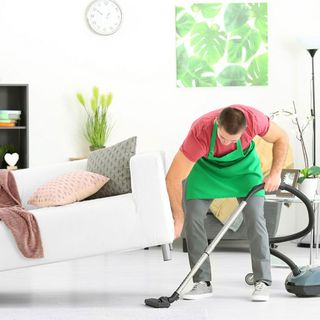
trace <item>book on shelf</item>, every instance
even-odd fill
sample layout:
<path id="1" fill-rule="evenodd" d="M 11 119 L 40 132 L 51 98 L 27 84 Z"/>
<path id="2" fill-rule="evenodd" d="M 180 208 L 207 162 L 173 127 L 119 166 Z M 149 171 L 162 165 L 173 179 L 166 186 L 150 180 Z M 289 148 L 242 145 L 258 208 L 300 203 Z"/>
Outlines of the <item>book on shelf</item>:
<path id="1" fill-rule="evenodd" d="M 0 119 L 16 119 L 20 118 L 21 112 L 21 110 L 6 110 L 0 109 Z"/>
<path id="2" fill-rule="evenodd" d="M 4 113 L 9 114 L 21 114 L 21 110 L 17 110 L 11 109 L 13 110 L 9 109 L 0 109 L 0 114 Z"/>
<path id="3" fill-rule="evenodd" d="M 18 120 L 20 120 L 21 111 L 19 110 L 4 110 L 0 109 L 0 126 L 3 127 L 12 127 L 16 125 Z"/>
<path id="4" fill-rule="evenodd" d="M 0 121 L 0 127 L 14 127 L 17 125 L 14 123 L 1 123 Z"/>
<path id="5" fill-rule="evenodd" d="M 20 120 L 20 116 L 18 115 L 8 115 L 0 114 L 0 120 Z"/>

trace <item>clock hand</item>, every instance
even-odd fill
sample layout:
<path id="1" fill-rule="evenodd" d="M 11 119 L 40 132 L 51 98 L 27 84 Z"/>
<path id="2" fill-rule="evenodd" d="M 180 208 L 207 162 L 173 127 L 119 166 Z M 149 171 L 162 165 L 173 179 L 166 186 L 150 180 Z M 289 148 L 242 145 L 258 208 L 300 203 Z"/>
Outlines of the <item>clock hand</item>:
<path id="1" fill-rule="evenodd" d="M 103 13 L 97 9 L 95 7 L 95 11 L 99 13 L 101 15 L 103 15 Z"/>

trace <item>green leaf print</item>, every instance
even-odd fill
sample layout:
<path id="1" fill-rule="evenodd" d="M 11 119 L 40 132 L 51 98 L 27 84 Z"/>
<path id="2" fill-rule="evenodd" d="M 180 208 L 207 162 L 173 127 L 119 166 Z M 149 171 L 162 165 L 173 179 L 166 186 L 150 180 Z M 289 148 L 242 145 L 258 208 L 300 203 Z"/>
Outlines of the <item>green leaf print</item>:
<path id="1" fill-rule="evenodd" d="M 267 85 L 268 83 L 268 57 L 267 53 L 265 53 L 253 59 L 249 66 L 248 70 L 247 81 L 252 85 Z"/>
<path id="2" fill-rule="evenodd" d="M 185 64 L 183 70 L 181 67 L 179 73 L 177 76 L 177 80 L 180 80 L 182 84 L 182 87 L 212 87 L 216 86 L 216 81 L 215 81 L 213 69 L 205 62 L 196 57 L 190 57 L 186 66 Z"/>
<path id="3" fill-rule="evenodd" d="M 246 69 L 239 65 L 230 65 L 232 66 L 228 66 L 218 75 L 217 79 L 219 83 L 223 86 L 242 86 L 246 84 Z"/>
<path id="4" fill-rule="evenodd" d="M 227 7 L 224 14 L 224 22 L 225 28 L 227 32 L 231 32 L 238 28 L 239 28 L 245 24 L 248 20 L 250 15 L 250 11 L 248 5 L 240 3 L 232 3 L 227 6 Z"/>
<path id="5" fill-rule="evenodd" d="M 186 9 L 182 7 L 178 7 L 177 5 L 176 10 L 176 15 L 177 17 L 179 13 L 185 10 Z"/>
<path id="6" fill-rule="evenodd" d="M 247 61 L 257 52 L 259 48 L 261 43 L 261 39 L 258 32 L 251 28 L 247 25 L 245 25 L 231 33 L 227 48 L 228 56 L 228 62 L 235 63 Z"/>
<path id="7" fill-rule="evenodd" d="M 180 79 L 182 78 L 185 72 L 188 68 L 188 64 L 189 58 L 185 47 L 182 43 L 176 50 L 177 71 L 177 78 Z"/>
<path id="8" fill-rule="evenodd" d="M 176 6 L 175 12 L 176 16 L 176 74 L 178 87 L 204 87 L 268 85 L 268 2 L 216 2 L 212 1 L 205 3 L 196 1 L 190 4 Z"/>
<path id="9" fill-rule="evenodd" d="M 186 13 L 181 16 L 179 16 L 177 21 L 176 22 L 176 30 L 177 34 L 181 37 L 183 37 L 188 34 L 193 27 L 195 23 L 195 21 L 193 17 L 190 14 Z M 176 13 L 176 16 L 178 16 L 178 13 Z"/>
<path id="10" fill-rule="evenodd" d="M 267 7 L 267 3 L 256 3 L 254 4 L 249 4 L 250 10 L 251 8 L 251 13 L 253 17 L 255 20 L 254 25 L 259 33 L 260 33 L 262 39 L 264 43 L 267 43 L 268 39 L 268 22 L 267 13 L 268 15 Z"/>
<path id="11" fill-rule="evenodd" d="M 215 24 L 210 28 L 206 23 L 197 23 L 194 27 L 191 33 L 191 45 L 198 57 L 206 61 L 210 65 L 215 64 L 223 57 L 226 45 L 226 36 L 225 32 L 220 30 L 219 26 Z"/>
<path id="12" fill-rule="evenodd" d="M 222 5 L 221 3 L 217 3 L 215 4 L 196 4 L 192 5 L 192 11 L 197 12 L 201 12 L 204 18 L 212 18 L 216 16 L 220 11 L 222 7 Z"/>

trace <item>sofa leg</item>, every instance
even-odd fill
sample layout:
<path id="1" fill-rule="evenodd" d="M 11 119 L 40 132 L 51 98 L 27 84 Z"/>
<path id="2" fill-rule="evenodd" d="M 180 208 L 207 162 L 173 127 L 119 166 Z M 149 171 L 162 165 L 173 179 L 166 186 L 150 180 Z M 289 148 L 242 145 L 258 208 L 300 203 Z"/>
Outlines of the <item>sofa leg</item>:
<path id="1" fill-rule="evenodd" d="M 188 252 L 186 239 L 184 237 L 183 239 L 183 244 L 182 242 L 183 246 L 183 252 Z"/>
<path id="2" fill-rule="evenodd" d="M 161 245 L 162 250 L 163 258 L 164 261 L 168 261 L 172 259 L 171 253 L 170 246 L 169 244 L 165 244 Z"/>

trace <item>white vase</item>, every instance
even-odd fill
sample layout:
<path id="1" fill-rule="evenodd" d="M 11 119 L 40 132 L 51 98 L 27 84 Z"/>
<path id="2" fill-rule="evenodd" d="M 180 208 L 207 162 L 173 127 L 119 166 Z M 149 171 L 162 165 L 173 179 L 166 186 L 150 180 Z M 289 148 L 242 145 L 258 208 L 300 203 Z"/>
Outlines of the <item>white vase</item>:
<path id="1" fill-rule="evenodd" d="M 299 185 L 299 190 L 306 195 L 309 199 L 313 199 L 315 197 L 317 189 L 318 183 L 318 178 L 307 178 L 300 184 Z"/>

